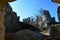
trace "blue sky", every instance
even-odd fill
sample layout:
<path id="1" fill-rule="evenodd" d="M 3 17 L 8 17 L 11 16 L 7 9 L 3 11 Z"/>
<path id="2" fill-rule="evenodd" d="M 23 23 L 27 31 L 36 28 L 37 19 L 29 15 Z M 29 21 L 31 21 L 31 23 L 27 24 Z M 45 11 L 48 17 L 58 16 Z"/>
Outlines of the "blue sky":
<path id="1" fill-rule="evenodd" d="M 15 11 L 16 12 L 19 17 L 20 15 L 20 19 L 21 21 L 24 17 L 25 18 L 32 16 L 35 16 L 35 14 L 38 14 L 40 9 L 42 8 L 48 10 L 50 12 L 51 16 L 56 18 L 56 21 L 58 21 L 57 14 L 57 4 L 52 2 L 50 1 L 52 0 L 17 0 L 14 2 L 10 3 L 11 6 L 14 12 Z"/>

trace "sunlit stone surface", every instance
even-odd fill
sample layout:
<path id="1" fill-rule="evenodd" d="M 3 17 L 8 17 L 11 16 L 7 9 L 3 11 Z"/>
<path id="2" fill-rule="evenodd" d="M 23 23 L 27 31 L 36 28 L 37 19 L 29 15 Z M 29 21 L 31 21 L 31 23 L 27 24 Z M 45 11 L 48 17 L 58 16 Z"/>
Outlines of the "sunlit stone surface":
<path id="1" fill-rule="evenodd" d="M 5 21 L 6 9 L 6 4 L 9 2 L 15 1 L 13 0 L 0 0 L 0 40 L 4 40 L 5 34 L 5 24 L 4 26 Z"/>
<path id="2" fill-rule="evenodd" d="M 5 32 L 5 28 L 4 24 L 6 11 L 5 10 L 6 6 L 4 5 L 5 6 L 0 5 L 0 40 L 4 40 Z"/>
<path id="3" fill-rule="evenodd" d="M 60 4 L 57 5 L 60 6 Z"/>

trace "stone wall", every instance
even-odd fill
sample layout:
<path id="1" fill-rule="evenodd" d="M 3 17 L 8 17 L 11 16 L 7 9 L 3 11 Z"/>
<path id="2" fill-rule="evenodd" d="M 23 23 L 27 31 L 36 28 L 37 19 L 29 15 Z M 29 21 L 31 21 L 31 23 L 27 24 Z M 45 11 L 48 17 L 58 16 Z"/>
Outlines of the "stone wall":
<path id="1" fill-rule="evenodd" d="M 5 32 L 5 27 L 4 22 L 5 24 L 5 19 L 6 11 L 5 10 L 6 6 L 4 5 L 5 6 L 1 5 L 0 6 L 0 40 L 4 40 Z"/>
<path id="2" fill-rule="evenodd" d="M 8 3 L 6 8 L 7 8 L 6 12 L 7 10 L 5 20 L 6 32 L 14 32 L 17 28 L 18 22 L 19 24 L 19 19 L 16 13 L 14 11 L 13 12 L 11 7 Z"/>
<path id="3" fill-rule="evenodd" d="M 59 5 L 57 13 L 58 15 L 59 23 L 60 21 L 60 7 Z"/>

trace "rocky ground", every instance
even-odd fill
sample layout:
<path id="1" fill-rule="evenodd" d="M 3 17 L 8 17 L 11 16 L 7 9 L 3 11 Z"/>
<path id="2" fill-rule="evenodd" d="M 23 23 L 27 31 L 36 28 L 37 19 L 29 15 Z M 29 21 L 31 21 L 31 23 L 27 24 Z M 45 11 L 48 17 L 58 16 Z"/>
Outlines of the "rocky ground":
<path id="1" fill-rule="evenodd" d="M 37 33 L 33 31 L 25 29 L 20 31 L 19 31 L 15 33 L 6 33 L 6 35 L 5 40 L 44 40 L 44 38 L 48 37 L 39 33 Z"/>

